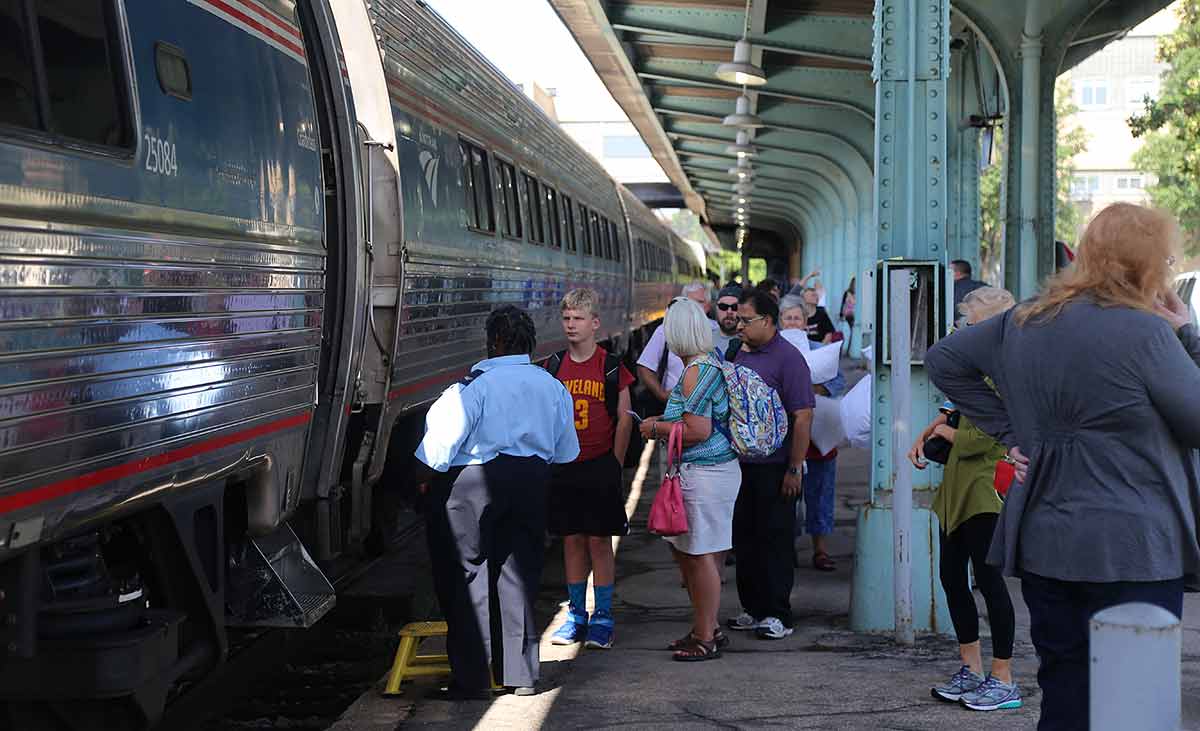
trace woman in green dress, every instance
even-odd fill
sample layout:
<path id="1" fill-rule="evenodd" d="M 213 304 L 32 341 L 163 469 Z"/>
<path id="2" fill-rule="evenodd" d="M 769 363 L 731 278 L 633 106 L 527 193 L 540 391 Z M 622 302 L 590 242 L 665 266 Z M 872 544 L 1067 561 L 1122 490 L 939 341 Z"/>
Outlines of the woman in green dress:
<path id="1" fill-rule="evenodd" d="M 940 575 L 960 649 L 961 667 L 946 683 L 931 688 L 934 699 L 961 703 L 977 711 L 1020 707 L 1021 699 L 1012 677 L 1011 661 L 1015 631 L 1015 612 L 1001 571 L 985 562 L 1002 504 L 993 484 L 996 464 L 1005 457 L 1007 449 L 960 415 L 957 428 L 949 426 L 944 412 L 922 432 L 908 456 L 918 470 L 928 466 L 923 450 L 926 440 L 936 435 L 952 443 L 943 478 L 932 507 L 940 522 Z M 986 287 L 970 292 L 959 307 L 969 326 L 1006 311 L 1015 304 L 1012 295 L 1004 289 Z M 976 583 L 984 597 L 992 633 L 993 660 L 990 674 L 983 674 L 978 615 L 967 572 L 968 561 L 973 569 Z"/>

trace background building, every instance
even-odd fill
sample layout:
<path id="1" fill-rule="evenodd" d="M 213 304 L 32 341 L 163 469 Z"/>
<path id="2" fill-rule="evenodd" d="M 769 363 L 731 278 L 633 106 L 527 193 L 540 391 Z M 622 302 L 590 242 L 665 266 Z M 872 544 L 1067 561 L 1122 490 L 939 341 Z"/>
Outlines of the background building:
<path id="1" fill-rule="evenodd" d="M 1096 211 L 1111 203 L 1119 201 L 1146 203 L 1150 199 L 1144 188 L 1151 182 L 1147 175 L 1133 167 L 1132 158 L 1142 141 L 1131 135 L 1127 119 L 1143 110 L 1143 97 L 1157 95 L 1160 75 L 1166 66 L 1155 59 L 1159 37 L 1175 30 L 1178 22 L 1173 5 L 1156 14 L 1067 73 L 1073 89 L 1073 101 L 1078 110 L 1070 122 L 1085 129 L 1088 135 L 1087 148 L 1074 159 L 1075 172 L 1071 198 L 1080 209 L 1084 223 Z"/>

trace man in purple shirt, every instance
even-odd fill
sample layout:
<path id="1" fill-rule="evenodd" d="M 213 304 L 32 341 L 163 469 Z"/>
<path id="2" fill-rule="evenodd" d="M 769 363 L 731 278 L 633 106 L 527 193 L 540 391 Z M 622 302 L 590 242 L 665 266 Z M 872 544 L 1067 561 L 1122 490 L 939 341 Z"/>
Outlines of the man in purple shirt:
<path id="1" fill-rule="evenodd" d="M 734 361 L 755 371 L 768 385 L 775 389 L 790 417 L 790 437 L 776 453 L 766 458 L 741 458 L 742 480 L 733 515 L 733 544 L 737 568 L 737 589 L 744 612 L 726 622 L 732 630 L 755 631 L 761 639 L 781 639 L 793 633 L 790 595 L 794 582 L 793 545 L 796 499 L 800 493 L 804 459 L 808 450 L 815 399 L 808 365 L 803 355 L 778 333 L 779 306 L 768 293 L 755 289 L 745 292 L 738 301 L 738 332 L 744 345 L 735 355 Z"/>

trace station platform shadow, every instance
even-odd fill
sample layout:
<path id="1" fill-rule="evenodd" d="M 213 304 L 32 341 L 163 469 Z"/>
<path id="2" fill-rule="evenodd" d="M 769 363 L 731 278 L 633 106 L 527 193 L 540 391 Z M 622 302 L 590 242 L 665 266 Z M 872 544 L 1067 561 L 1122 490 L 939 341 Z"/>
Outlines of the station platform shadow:
<path id="1" fill-rule="evenodd" d="M 930 687 L 957 670 L 957 645 L 950 636 L 919 635 L 915 647 L 899 648 L 889 636 L 854 633 L 848 627 L 856 511 L 867 499 L 868 452 L 846 449 L 840 456 L 835 535 L 830 539 L 838 570 L 829 574 L 810 569 L 808 538 L 797 541 L 800 558 L 792 600 L 796 615 L 796 633 L 782 641 L 767 641 L 730 632 L 732 642 L 721 659 L 700 663 L 673 663 L 665 643 L 683 634 L 690 623 L 690 605 L 666 546 L 646 530 L 646 515 L 660 479 L 656 460 L 648 451 L 639 470 L 628 470 L 632 533 L 618 543 L 615 601 L 616 637 L 613 649 L 605 651 L 555 647 L 548 638 L 563 616 L 565 595 L 559 544 L 551 545 L 537 609 L 541 626 L 546 628 L 541 648 L 541 692 L 534 697 L 498 696 L 488 701 L 452 702 L 428 698 L 434 684 L 406 685 L 403 697 L 380 698 L 377 687 L 365 694 L 331 728 L 340 731 L 380 731 L 401 728 L 461 729 L 614 728 L 744 728 L 764 726 L 805 729 L 997 729 L 1034 728 L 1038 716 L 1037 659 L 1029 639 L 1028 616 L 1016 581 L 1010 581 L 1018 622 L 1014 666 L 1026 705 L 1017 711 L 978 713 L 931 699 Z M 1183 667 L 1185 729 L 1200 725 L 1200 599 L 1187 599 Z M 732 566 L 727 568 L 722 598 L 722 618 L 739 612 Z M 990 638 L 982 598 L 977 595 L 986 655 Z"/>

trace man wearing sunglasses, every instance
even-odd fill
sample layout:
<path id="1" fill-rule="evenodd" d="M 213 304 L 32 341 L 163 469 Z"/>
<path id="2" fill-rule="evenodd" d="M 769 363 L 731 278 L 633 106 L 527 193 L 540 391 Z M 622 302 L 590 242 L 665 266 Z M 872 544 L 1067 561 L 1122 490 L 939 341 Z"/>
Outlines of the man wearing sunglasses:
<path id="1" fill-rule="evenodd" d="M 716 321 L 718 328 L 713 335 L 714 346 L 720 353 L 725 354 L 729 347 L 730 341 L 738 337 L 738 303 L 743 291 L 739 284 L 729 284 L 722 288 L 718 294 L 716 305 Z"/>

